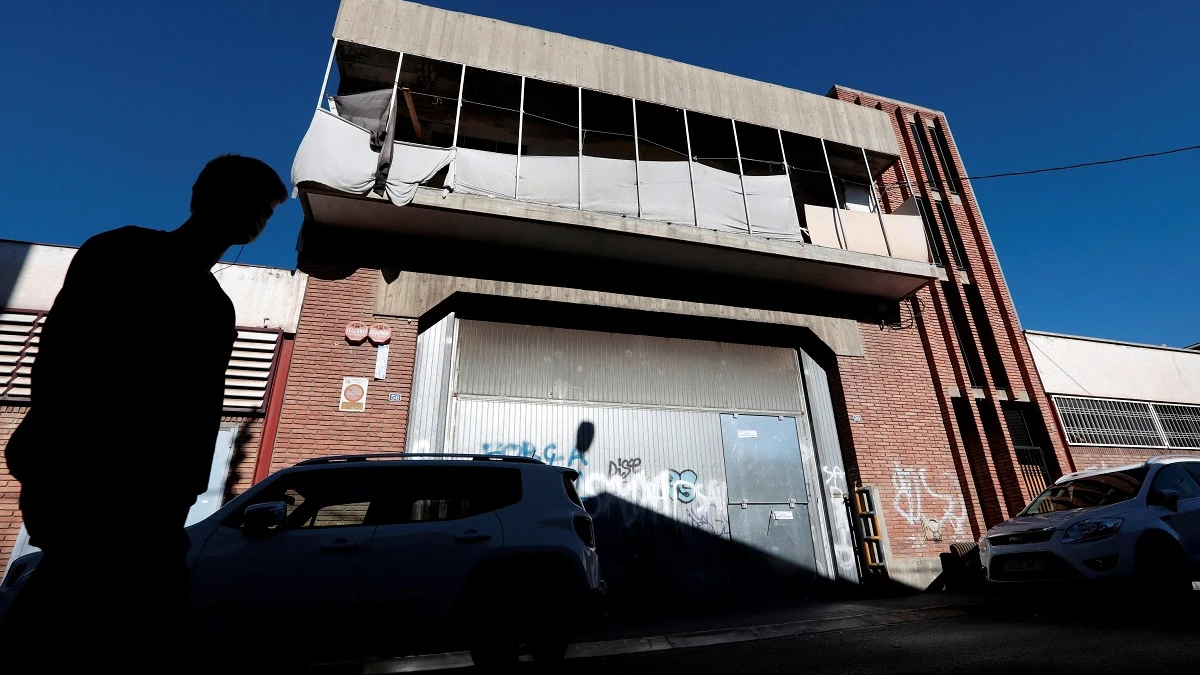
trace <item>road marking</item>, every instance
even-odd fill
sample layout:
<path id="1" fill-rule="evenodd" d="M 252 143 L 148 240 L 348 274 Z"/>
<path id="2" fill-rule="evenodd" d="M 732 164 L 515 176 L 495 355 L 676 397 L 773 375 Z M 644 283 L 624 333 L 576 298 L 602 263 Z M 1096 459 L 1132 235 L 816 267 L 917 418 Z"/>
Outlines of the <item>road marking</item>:
<path id="1" fill-rule="evenodd" d="M 815 634 L 963 616 L 969 611 L 964 607 L 957 604 L 936 607 L 865 614 L 725 629 L 671 634 L 641 638 L 619 639 L 571 644 L 567 651 L 566 659 L 591 658 L 748 642 L 752 641 Z M 363 664 L 362 675 L 382 675 L 459 668 L 473 665 L 468 652 L 451 652 L 447 653 L 368 661 Z"/>

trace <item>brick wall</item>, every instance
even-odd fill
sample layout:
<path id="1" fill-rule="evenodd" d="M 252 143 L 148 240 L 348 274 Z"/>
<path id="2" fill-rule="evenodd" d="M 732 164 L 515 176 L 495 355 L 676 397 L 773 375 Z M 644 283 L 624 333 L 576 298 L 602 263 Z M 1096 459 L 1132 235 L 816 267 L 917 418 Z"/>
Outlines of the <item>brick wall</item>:
<path id="1" fill-rule="evenodd" d="M 338 407 L 343 377 L 373 377 L 377 349 L 368 342 L 358 345 L 349 345 L 344 334 L 346 324 L 353 320 L 372 321 L 379 270 L 360 269 L 342 278 L 337 269 L 317 266 L 305 270 L 312 275 L 307 289 L 295 342 L 295 348 L 272 461 L 272 471 L 312 457 L 373 451 L 403 451 L 417 333 L 417 321 L 389 318 L 392 336 L 386 380 L 369 382 L 365 411 L 361 412 L 339 412 Z M 401 393 L 402 402 L 388 402 L 389 392 Z"/>
<path id="2" fill-rule="evenodd" d="M 1087 470 L 1111 468 L 1127 464 L 1142 462 L 1152 457 L 1162 455 L 1188 455 L 1200 457 L 1200 451 L 1169 450 L 1161 448 L 1146 448 L 1091 446 L 1081 446 L 1075 445 L 1070 447 L 1070 452 L 1079 470 Z"/>
<path id="3" fill-rule="evenodd" d="M 956 323 L 967 345 L 960 345 L 945 294 L 936 282 L 917 295 L 927 306 L 920 320 L 928 374 L 944 426 L 944 437 L 960 480 L 960 493 L 969 519 L 986 528 L 1024 506 L 1032 496 L 1020 477 L 1016 454 L 1002 415 L 1001 401 L 1029 397 L 1032 414 L 1038 415 L 1048 432 L 1046 451 L 1053 473 L 1070 471 L 1074 466 L 1057 430 L 1057 426 L 1032 361 L 981 214 L 968 181 L 964 181 L 960 195 L 951 195 L 927 122 L 936 120 L 946 132 L 950 153 L 961 177 L 968 175 L 942 114 L 836 86 L 830 95 L 844 101 L 882 110 L 891 116 L 911 185 L 906 185 L 904 174 L 895 167 L 882 177 L 885 208 L 892 209 L 914 194 L 925 197 L 931 205 L 939 197 L 949 208 L 960 233 L 965 259 L 961 270 L 954 259 L 946 226 L 935 208 L 931 215 L 937 226 L 935 234 L 941 242 L 948 285 L 957 289 L 966 311 L 966 321 Z M 977 350 L 984 367 L 979 388 L 982 398 L 974 397 L 960 349 Z M 907 122 L 916 121 L 932 147 L 935 176 L 927 175 Z M 983 312 L 974 313 L 967 299 L 968 284 L 978 291 Z M 997 347 L 990 362 L 983 350 L 987 324 Z M 934 194 L 931 184 L 936 180 L 942 182 L 942 194 Z M 897 518 L 889 512 L 888 528 L 897 527 Z M 956 389 L 960 400 L 951 400 L 950 387 Z"/>

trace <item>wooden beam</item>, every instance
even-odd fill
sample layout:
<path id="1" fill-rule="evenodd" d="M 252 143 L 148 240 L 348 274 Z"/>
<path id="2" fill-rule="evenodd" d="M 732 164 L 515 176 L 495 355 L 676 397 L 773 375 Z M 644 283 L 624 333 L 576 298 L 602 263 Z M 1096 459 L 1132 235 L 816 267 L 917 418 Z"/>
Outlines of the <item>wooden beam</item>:
<path id="1" fill-rule="evenodd" d="M 424 140 L 415 107 L 410 90 L 406 87 L 402 89 L 415 135 L 419 143 L 424 141 Z"/>

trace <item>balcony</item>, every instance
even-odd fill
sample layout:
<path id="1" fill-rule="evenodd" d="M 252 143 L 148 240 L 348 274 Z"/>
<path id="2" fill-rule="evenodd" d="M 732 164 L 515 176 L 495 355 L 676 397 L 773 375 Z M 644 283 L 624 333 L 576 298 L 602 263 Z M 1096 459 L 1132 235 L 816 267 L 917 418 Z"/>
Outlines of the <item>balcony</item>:
<path id="1" fill-rule="evenodd" d="M 500 245 L 553 254 L 566 254 L 757 280 L 787 282 L 836 292 L 895 300 L 910 294 L 936 275 L 920 217 L 880 204 L 881 178 L 899 159 L 888 153 L 685 108 L 339 40 L 331 57 L 334 95 L 324 96 L 296 155 L 292 177 L 312 227 L 360 229 L 449 244 Z"/>

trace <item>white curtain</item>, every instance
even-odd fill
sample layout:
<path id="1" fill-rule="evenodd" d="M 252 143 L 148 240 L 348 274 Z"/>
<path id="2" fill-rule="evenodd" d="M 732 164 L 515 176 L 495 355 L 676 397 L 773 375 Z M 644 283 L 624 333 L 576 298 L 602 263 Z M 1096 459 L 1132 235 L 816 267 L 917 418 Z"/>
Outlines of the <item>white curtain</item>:
<path id="1" fill-rule="evenodd" d="M 412 201 L 419 185 L 427 181 L 453 160 L 456 151 L 452 148 L 439 148 L 415 144 L 396 142 L 393 146 L 392 160 L 387 179 L 386 190 L 388 198 L 395 204 L 401 206 L 406 205 Z"/>
<path id="2" fill-rule="evenodd" d="M 462 148 L 458 148 L 456 155 L 450 165 L 450 170 L 447 182 L 456 191 L 485 196 L 514 198 L 516 186 L 516 155 Z"/>
<path id="3" fill-rule="evenodd" d="M 696 210 L 699 226 L 724 231 L 747 233 L 746 210 L 742 192 L 741 180 L 738 174 L 724 171 L 698 163 L 693 163 L 695 188 Z"/>
<path id="4" fill-rule="evenodd" d="M 294 159 L 291 176 L 293 186 L 309 181 L 319 183 L 342 191 L 365 195 L 374 185 L 379 153 L 370 151 L 369 132 L 323 109 L 317 109 Z"/>
<path id="5" fill-rule="evenodd" d="M 625 160 L 586 156 L 582 157 L 582 210 L 629 216 L 638 216 L 638 203 L 637 166 L 633 160 Z M 690 193 L 687 204 L 690 208 Z"/>
<path id="6" fill-rule="evenodd" d="M 644 161 L 638 164 L 642 218 L 651 220 L 693 225 L 695 224 L 695 212 L 692 199 L 692 190 L 688 162 Z"/>
<path id="7" fill-rule="evenodd" d="M 577 156 L 521 156 L 520 161 L 520 181 L 517 193 L 519 200 L 565 207 L 579 208 L 579 161 Z"/>
<path id="8" fill-rule="evenodd" d="M 787 175 L 753 176 L 748 175 L 743 178 L 752 228 L 755 235 L 772 238 L 802 241 L 803 236 L 793 197 L 790 180 Z"/>

